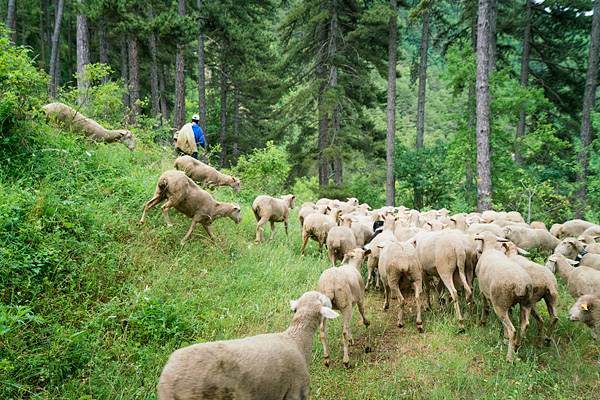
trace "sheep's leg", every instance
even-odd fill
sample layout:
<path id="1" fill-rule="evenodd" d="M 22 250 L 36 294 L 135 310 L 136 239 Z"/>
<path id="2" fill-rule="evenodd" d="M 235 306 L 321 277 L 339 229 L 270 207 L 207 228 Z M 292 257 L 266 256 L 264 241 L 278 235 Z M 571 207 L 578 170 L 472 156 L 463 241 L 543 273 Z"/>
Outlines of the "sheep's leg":
<path id="1" fill-rule="evenodd" d="M 379 290 L 380 276 L 379 278 L 378 266 L 376 266 L 374 270 L 376 282 L 375 288 L 378 290 Z"/>
<path id="2" fill-rule="evenodd" d="M 287 239 L 288 243 L 290 241 L 288 231 L 289 223 L 287 219 L 285 219 L 284 222 L 284 226 Z"/>
<path id="3" fill-rule="evenodd" d="M 404 297 L 403 297 L 400 289 L 399 288 L 399 281 L 397 280 L 393 280 L 389 282 L 391 289 L 394 293 L 395 294 L 397 299 L 398 299 L 399 307 L 398 319 L 397 324 L 400 329 L 404 326 Z"/>
<path id="4" fill-rule="evenodd" d="M 389 286 L 386 282 L 383 282 L 384 294 L 384 307 L 383 305 L 384 310 L 390 309 L 389 308 L 389 304 L 390 292 L 391 290 Z"/>
<path id="5" fill-rule="evenodd" d="M 321 255 L 323 247 L 323 242 L 320 240 L 318 240 L 319 252 Z"/>
<path id="6" fill-rule="evenodd" d="M 167 199 L 169 200 L 162 206 L 161 207 L 162 212 L 168 227 L 172 227 L 173 226 L 169 218 L 168 211 L 171 206 L 172 206 L 172 202 L 171 199 Z"/>
<path id="7" fill-rule="evenodd" d="M 436 293 L 438 300 L 439 304 L 442 305 L 445 303 L 444 299 L 442 299 L 442 296 L 444 292 L 444 289 L 445 285 L 443 280 L 441 279 L 440 279 L 435 286 Z"/>
<path id="8" fill-rule="evenodd" d="M 509 317 L 508 309 L 500 309 L 492 303 L 495 312 L 503 324 L 506 333 L 508 337 L 509 342 L 507 356 L 506 361 L 512 362 L 514 358 L 515 345 L 517 340 L 517 332 L 512 323 Z"/>
<path id="9" fill-rule="evenodd" d="M 537 309 L 537 306 L 533 306 L 535 307 L 532 307 L 531 312 L 536 320 L 537 324 L 538 331 L 536 343 L 536 346 L 541 346 L 543 337 L 543 331 L 544 323 Z"/>
<path id="10" fill-rule="evenodd" d="M 551 299 L 545 299 L 550 317 L 551 319 L 550 325 L 545 342 L 546 342 L 546 345 L 550 345 L 553 331 L 558 320 L 556 302 L 556 298 L 554 297 Z"/>
<path id="11" fill-rule="evenodd" d="M 424 284 L 424 288 L 426 305 L 425 309 L 429 309 L 431 308 L 430 297 L 430 277 L 426 274 L 424 272 Z"/>
<path id="12" fill-rule="evenodd" d="M 270 240 L 269 238 L 270 241 L 273 240 L 275 231 L 275 222 L 273 221 L 268 221 L 270 222 L 271 232 L 272 232 L 271 235 Z"/>
<path id="13" fill-rule="evenodd" d="M 371 256 L 368 258 L 367 265 L 367 280 L 366 284 L 365 289 L 369 289 L 370 285 L 372 281 L 372 276 L 376 263 L 375 259 Z"/>
<path id="14" fill-rule="evenodd" d="M 301 253 L 301 255 L 304 255 L 304 252 L 309 239 L 308 235 L 304 235 L 303 233 L 303 243 Z"/>
<path id="15" fill-rule="evenodd" d="M 191 234 L 193 231 L 197 222 L 197 220 L 196 219 L 192 219 L 191 225 L 188 231 L 184 237 L 181 241 L 181 245 L 184 246 L 187 239 Z"/>
<path id="16" fill-rule="evenodd" d="M 337 267 L 335 254 L 333 253 L 332 252 L 329 256 L 332 263 L 333 267 Z"/>
<path id="17" fill-rule="evenodd" d="M 482 293 L 482 311 L 481 315 L 480 322 L 481 325 L 485 325 L 487 322 L 488 302 L 488 300 L 486 296 Z"/>
<path id="18" fill-rule="evenodd" d="M 210 225 L 208 224 L 203 224 L 203 226 L 205 230 L 210 237 L 214 242 L 215 238 L 215 237 L 213 233 L 210 228 Z"/>
<path id="19" fill-rule="evenodd" d="M 326 318 L 323 318 L 320 329 L 320 335 L 324 353 L 324 365 L 328 367 L 330 366 L 330 354 L 328 350 L 326 341 L 327 337 L 326 326 Z"/>
<path id="20" fill-rule="evenodd" d="M 263 227 L 268 221 L 268 219 L 263 217 L 257 223 L 256 233 L 256 237 L 255 244 L 261 243 L 260 242 L 261 240 L 263 235 L 262 234 Z"/>
<path id="21" fill-rule="evenodd" d="M 364 310 L 364 298 L 357 301 L 357 303 L 358 309 L 363 319 L 363 323 L 365 326 L 369 326 L 370 324 L 370 322 L 366 317 Z M 352 338 L 352 342 L 354 345 L 354 341 Z"/>
<path id="22" fill-rule="evenodd" d="M 517 339 L 515 344 L 517 349 L 519 348 L 524 337 L 526 331 L 530 323 L 529 320 L 529 316 L 531 312 L 532 308 L 531 306 L 524 306 L 522 303 L 520 306 L 520 316 L 521 322 L 520 331 L 516 339 Z M 543 321 L 542 324 L 543 327 Z"/>
<path id="23" fill-rule="evenodd" d="M 455 288 L 453 282 L 453 276 L 452 278 L 453 273 L 448 274 L 440 274 L 440 277 L 444 284 L 448 288 L 451 297 L 453 301 L 457 317 L 459 324 L 459 330 L 462 331 L 465 329 L 462 316 L 461 317 L 458 295 L 457 291 Z"/>
<path id="24" fill-rule="evenodd" d="M 419 281 L 417 282 L 413 282 L 413 285 L 416 302 L 417 311 L 416 322 L 417 328 L 419 332 L 423 332 L 423 323 L 421 317 L 421 282 Z"/>
<path id="25" fill-rule="evenodd" d="M 342 333 L 343 337 L 343 344 L 344 348 L 343 363 L 346 368 L 350 367 L 349 366 L 349 344 L 351 341 L 354 345 L 354 341 L 350 333 L 350 324 L 352 313 L 352 305 L 341 310 L 343 318 L 343 329 Z"/>
<path id="26" fill-rule="evenodd" d="M 146 219 L 149 210 L 161 202 L 165 199 L 165 196 L 158 194 L 156 194 L 151 200 L 147 202 L 144 209 L 143 214 L 139 222 L 140 225 L 144 223 Z"/>

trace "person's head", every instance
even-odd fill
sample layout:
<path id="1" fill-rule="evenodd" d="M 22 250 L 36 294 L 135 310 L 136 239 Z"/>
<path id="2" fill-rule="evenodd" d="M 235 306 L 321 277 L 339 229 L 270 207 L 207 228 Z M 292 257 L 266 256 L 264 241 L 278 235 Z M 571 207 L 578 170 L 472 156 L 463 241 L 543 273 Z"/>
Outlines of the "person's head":
<path id="1" fill-rule="evenodd" d="M 199 120 L 199 115 L 196 114 L 192 116 L 192 122 L 198 124 Z"/>

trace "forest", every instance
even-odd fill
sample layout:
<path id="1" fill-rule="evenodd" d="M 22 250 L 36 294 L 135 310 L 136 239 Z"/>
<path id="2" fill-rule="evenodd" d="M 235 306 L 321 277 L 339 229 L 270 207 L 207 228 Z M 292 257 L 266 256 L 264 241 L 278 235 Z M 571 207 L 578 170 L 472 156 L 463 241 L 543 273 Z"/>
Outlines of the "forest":
<path id="1" fill-rule="evenodd" d="M 600 223 L 600 151 L 595 133 L 600 125 L 596 96 L 600 40 L 600 12 L 590 0 L 409 0 L 49 0 L 0 1 L 0 399 L 156 399 L 158 378 L 171 352 L 186 345 L 285 331 L 293 317 L 289 302 L 316 288 L 318 276 L 332 264 L 311 241 L 304 251 L 297 209 L 304 201 L 356 198 L 374 208 L 397 206 L 424 211 L 446 208 L 452 214 L 489 211 L 518 211 L 527 223 L 541 220 L 547 227 L 576 218 Z M 364 296 L 370 327 L 363 326 L 357 311 L 353 318 L 350 369 L 342 366 L 342 317 L 328 323 L 332 366 L 325 368 L 317 333 L 310 366 L 310 399 L 456 398 L 554 398 L 587 399 L 600 397 L 599 343 L 584 325 L 567 320 L 574 301 L 564 280 L 559 279 L 558 322 L 549 346 L 537 346 L 533 320 L 513 363 L 506 363 L 501 321 L 490 312 L 488 325 L 480 325 L 481 294 L 474 289 L 473 311 L 460 330 L 448 294 L 423 313 L 423 333 L 415 325 L 415 298 L 409 297 L 406 326 L 396 327 L 397 299 L 384 311 L 382 291 L 371 289 Z M 239 204 L 241 221 L 220 220 L 213 223 L 214 241 L 199 227 L 180 245 L 191 220 L 172 209 L 173 227 L 167 227 L 157 206 L 142 225 L 138 221 L 163 172 L 174 168 L 174 133 L 191 120 L 197 114 L 207 143 L 208 164 L 242 181 L 240 194 L 225 186 L 209 190 L 217 201 Z M 130 132 L 131 143 L 92 143 L 82 134 L 47 121 L 43 106 L 53 102 L 64 103 L 100 124 L 106 132 Z M 297 207 L 290 211 L 289 239 L 279 223 L 273 240 L 254 244 L 257 229 L 251 203 L 259 195 L 281 196 L 295 194 Z M 531 250 L 530 259 L 545 266 L 552 252 Z M 538 311 L 547 320 L 550 310 L 540 301 Z M 467 306 L 461 291 L 460 308 Z"/>

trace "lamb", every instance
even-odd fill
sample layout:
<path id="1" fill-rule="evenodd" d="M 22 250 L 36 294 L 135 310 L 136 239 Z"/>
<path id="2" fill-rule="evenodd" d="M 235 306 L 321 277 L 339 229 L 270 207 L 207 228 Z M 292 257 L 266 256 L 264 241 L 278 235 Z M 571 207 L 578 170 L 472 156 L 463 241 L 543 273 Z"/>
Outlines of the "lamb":
<path id="1" fill-rule="evenodd" d="M 224 174 L 212 167 L 197 160 L 190 156 L 185 155 L 177 158 L 174 163 L 174 167 L 179 170 L 183 171 L 196 183 L 201 186 L 207 187 L 212 189 L 217 186 L 230 186 L 238 195 L 241 191 L 241 184 L 239 179 L 229 175 Z"/>
<path id="2" fill-rule="evenodd" d="M 168 227 L 172 227 L 168 214 L 169 207 L 173 207 L 192 219 L 191 226 L 181 242 L 182 247 L 198 222 L 202 224 L 205 230 L 214 242 L 215 237 L 209 226 L 218 218 L 228 217 L 233 220 L 237 225 L 241 220 L 241 210 L 239 205 L 234 203 L 224 203 L 215 201 L 209 193 L 201 189 L 188 177 L 181 171 L 170 170 L 165 172 L 159 177 L 154 196 L 151 200 L 146 203 L 141 220 L 139 222 L 140 225 L 144 223 L 149 210 L 166 199 L 168 200 L 161 208 Z"/>
<path id="3" fill-rule="evenodd" d="M 436 232 L 426 232 L 417 234 L 411 241 L 415 244 L 419 260 L 422 266 L 425 294 L 427 307 L 430 308 L 429 283 L 429 277 L 439 277 L 448 290 L 453 301 L 460 330 L 464 330 L 464 321 L 460 311 L 458 296 L 455 284 L 464 287 L 468 306 L 472 300 L 472 272 L 469 268 L 472 248 L 466 237 L 461 231 L 453 229 Z M 470 311 L 467 307 L 466 317 Z"/>
<path id="4" fill-rule="evenodd" d="M 596 297 L 592 295 L 583 295 L 577 299 L 576 303 L 573 305 L 569 311 L 569 320 L 573 322 L 578 320 L 588 326 L 591 330 L 592 335 L 595 339 L 600 341 L 600 300 Z"/>
<path id="5" fill-rule="evenodd" d="M 554 253 L 559 253 L 570 259 L 577 261 L 579 265 L 589 267 L 600 271 L 600 254 L 588 253 L 585 249 L 583 244 L 574 238 L 567 238 L 560 242 L 554 251 Z"/>
<path id="6" fill-rule="evenodd" d="M 295 195 L 289 194 L 278 199 L 265 195 L 258 196 L 254 201 L 252 207 L 253 212 L 257 221 L 256 236 L 255 244 L 261 243 L 263 226 L 268 222 L 270 222 L 271 230 L 271 236 L 269 240 L 272 240 L 274 236 L 275 226 L 275 222 L 284 222 L 285 231 L 287 239 L 289 242 L 288 225 L 289 210 L 294 208 Z"/>
<path id="7" fill-rule="evenodd" d="M 514 358 L 514 352 L 520 345 L 529 324 L 529 317 L 532 305 L 533 283 L 528 273 L 518 264 L 511 260 L 501 251 L 497 249 L 497 240 L 495 236 L 487 231 L 478 236 L 482 243 L 481 249 L 482 253 L 476 267 L 476 272 L 482 297 L 482 305 L 481 324 L 485 324 L 488 302 L 491 301 L 494 310 L 504 326 L 505 335 L 509 338 L 507 361 L 512 362 Z M 509 317 L 509 311 L 515 304 L 520 304 L 520 313 L 521 321 L 520 332 L 516 331 Z"/>
<path id="8" fill-rule="evenodd" d="M 284 332 L 259 335 L 240 339 L 195 344 L 175 351 L 169 358 L 161 374 L 157 388 L 159 400 L 226 399 L 307 399 L 310 381 L 309 368 L 314 340 L 314 335 L 322 320 L 335 318 L 340 315 L 332 310 L 331 300 L 314 290 L 303 294 L 298 301 L 290 301 L 291 308 L 295 313 L 288 329 Z"/>
<path id="9" fill-rule="evenodd" d="M 563 254 L 555 253 L 547 260 L 546 267 L 552 272 L 558 272 L 573 298 L 577 298 L 585 294 L 589 294 L 600 297 L 600 271 L 588 267 L 582 266 L 575 268 L 571 265 L 577 264 L 577 262 L 566 258 Z"/>
<path id="10" fill-rule="evenodd" d="M 595 226 L 593 223 L 579 219 L 575 219 L 566 222 L 562 224 L 554 224 L 551 229 L 550 233 L 559 239 L 567 237 L 574 237 L 582 234 L 586 229 L 590 227 Z"/>
<path id="11" fill-rule="evenodd" d="M 422 266 L 419 261 L 415 247 L 411 244 L 407 242 L 383 242 L 376 246 L 381 249 L 379 259 L 379 274 L 383 283 L 385 300 L 384 303 L 384 309 L 388 310 L 390 301 L 390 291 L 394 294 L 399 302 L 398 327 L 402 328 L 404 325 L 404 299 L 400 289 L 412 286 L 414 291 L 417 309 L 416 324 L 419 331 L 423 332 L 423 325 L 421 317 Z"/>
<path id="12" fill-rule="evenodd" d="M 382 214 L 384 221 L 381 233 L 374 237 L 367 247 L 372 250 L 367 263 L 367 279 L 366 288 L 368 289 L 372 281 L 372 277 L 375 272 L 376 279 L 376 288 L 379 289 L 379 275 L 377 269 L 379 260 L 380 250 L 377 245 L 386 241 L 396 242 L 397 240 L 394 234 L 395 224 L 398 217 L 391 215 L 386 215 L 385 218 Z"/>
<path id="13" fill-rule="evenodd" d="M 98 142 L 112 143 L 118 141 L 125 145 L 130 150 L 134 150 L 135 145 L 133 136 L 129 130 L 110 130 L 103 128 L 100 124 L 93 120 L 84 116 L 76 110 L 62 103 L 56 102 L 44 105 L 41 109 L 45 112 L 48 123 L 53 120 L 63 124 L 70 128 L 73 132 L 79 133 L 83 133 L 87 139 Z"/>
<path id="14" fill-rule="evenodd" d="M 342 313 L 343 321 L 343 329 L 342 333 L 344 350 L 343 363 L 345 367 L 349 367 L 349 358 L 348 349 L 350 341 L 354 346 L 354 340 L 350 332 L 350 324 L 354 305 L 357 305 L 365 326 L 369 326 L 370 323 L 365 315 L 364 308 L 364 293 L 365 287 L 363 279 L 360 272 L 365 257 L 371 253 L 371 250 L 365 250 L 358 248 L 351 251 L 348 255 L 350 259 L 348 264 L 344 264 L 339 267 L 333 267 L 323 271 L 318 281 L 317 287 L 317 291 L 322 293 L 330 300 L 334 309 L 338 310 Z M 324 355 L 324 365 L 330 366 L 330 356 L 326 342 L 327 333 L 326 328 L 326 321 L 323 319 L 321 327 L 321 340 L 323 345 Z"/>
<path id="15" fill-rule="evenodd" d="M 334 208 L 330 214 L 326 215 L 314 213 L 315 214 L 310 214 L 305 218 L 303 227 L 302 228 L 302 235 L 303 243 L 301 253 L 303 256 L 309 237 L 318 242 L 319 250 L 320 254 L 322 251 L 322 247 L 326 242 L 327 236 L 329 231 L 332 227 L 337 226 L 337 221 L 340 211 L 338 208 Z"/>
<path id="16" fill-rule="evenodd" d="M 340 259 L 342 264 L 346 262 L 349 252 L 353 249 L 357 247 L 355 236 L 351 228 L 353 222 L 359 222 L 348 215 L 344 215 L 338 218 L 342 221 L 340 226 L 334 226 L 329 230 L 326 241 L 329 258 L 335 268 L 337 265 L 337 260 Z"/>
<path id="17" fill-rule="evenodd" d="M 549 232 L 543 230 L 526 228 L 517 226 L 508 226 L 503 229 L 505 237 L 514 243 L 519 247 L 524 248 L 536 249 L 540 251 L 553 251 L 554 249 L 560 242 L 557 238 L 553 237 Z"/>
<path id="18" fill-rule="evenodd" d="M 585 245 L 585 250 L 589 252 L 590 253 L 596 254 L 600 254 L 600 243 L 595 242 L 600 236 L 582 235 L 580 235 L 577 239 Z"/>
<path id="19" fill-rule="evenodd" d="M 506 242 L 501 244 L 506 250 L 507 257 L 521 266 L 528 273 L 532 280 L 533 285 L 532 304 L 532 313 L 537 322 L 538 328 L 537 346 L 541 345 L 543 337 L 543 329 L 544 323 L 535 305 L 544 298 L 551 319 L 550 326 L 546 338 L 546 345 L 550 344 L 553 330 L 558 320 L 557 312 L 558 292 L 558 285 L 555 277 L 549 269 L 530 260 L 520 255 L 519 253 L 526 254 L 530 254 L 519 248 L 512 242 Z"/>

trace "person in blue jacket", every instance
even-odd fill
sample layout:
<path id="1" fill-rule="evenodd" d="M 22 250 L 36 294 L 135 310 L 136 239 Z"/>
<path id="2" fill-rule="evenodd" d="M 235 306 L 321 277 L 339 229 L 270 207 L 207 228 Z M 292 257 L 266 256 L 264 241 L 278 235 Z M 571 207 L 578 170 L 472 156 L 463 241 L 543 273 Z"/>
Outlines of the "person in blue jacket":
<path id="1" fill-rule="evenodd" d="M 195 139 L 198 151 L 199 150 L 201 146 L 205 151 L 206 147 L 206 143 L 203 132 L 201 128 L 198 124 L 199 120 L 199 115 L 196 114 L 192 116 L 192 128 L 194 132 Z M 196 152 L 191 155 L 196 159 L 198 159 L 198 152 Z"/>

